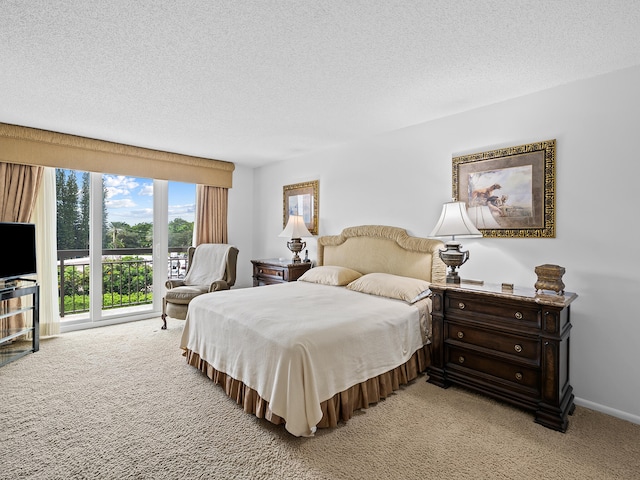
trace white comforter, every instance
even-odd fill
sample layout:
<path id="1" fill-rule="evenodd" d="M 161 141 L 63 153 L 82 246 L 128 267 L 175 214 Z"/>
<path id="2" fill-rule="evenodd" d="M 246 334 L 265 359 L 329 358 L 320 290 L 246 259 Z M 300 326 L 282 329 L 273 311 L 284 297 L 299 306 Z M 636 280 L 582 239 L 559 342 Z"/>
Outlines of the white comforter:
<path id="1" fill-rule="evenodd" d="M 272 412 L 286 420 L 285 429 L 297 436 L 311 436 L 322 416 L 320 403 L 356 384 L 386 372 L 406 362 L 416 350 L 424 345 L 424 320 L 428 303 L 424 300 L 412 306 L 404 302 L 356 292 L 344 288 L 301 282 L 294 282 L 263 287 L 217 292 L 197 297 L 190 303 L 181 341 L 181 348 L 192 350 L 216 369 L 249 386 L 268 402 Z"/>

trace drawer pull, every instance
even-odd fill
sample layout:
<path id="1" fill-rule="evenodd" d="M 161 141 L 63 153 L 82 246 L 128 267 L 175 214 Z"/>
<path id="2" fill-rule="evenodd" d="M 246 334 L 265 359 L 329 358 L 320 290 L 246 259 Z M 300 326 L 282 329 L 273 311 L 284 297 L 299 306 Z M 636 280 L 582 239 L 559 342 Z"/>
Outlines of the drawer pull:
<path id="1" fill-rule="evenodd" d="M 464 363 L 465 359 L 465 357 L 463 356 L 459 356 L 458 360 L 460 364 Z"/>
<path id="2" fill-rule="evenodd" d="M 465 308 L 465 304 L 463 302 L 459 302 L 458 305 L 459 309 L 463 310 Z"/>
<path id="3" fill-rule="evenodd" d="M 282 271 L 278 271 L 277 274 L 277 275 L 281 277 L 283 276 L 283 272 Z"/>
<path id="4" fill-rule="evenodd" d="M 519 353 L 522 352 L 523 349 L 521 345 L 520 344 L 516 344 L 514 347 L 515 351 Z"/>
<path id="5" fill-rule="evenodd" d="M 523 316 L 521 312 L 516 312 L 515 314 L 515 318 L 519 320 L 523 318 Z"/>
<path id="6" fill-rule="evenodd" d="M 515 375 L 516 380 L 521 381 L 523 378 L 523 374 L 519 372 L 518 371 Z"/>
<path id="7" fill-rule="evenodd" d="M 464 332 L 460 331 L 457 332 L 457 337 L 461 339 L 464 337 Z"/>

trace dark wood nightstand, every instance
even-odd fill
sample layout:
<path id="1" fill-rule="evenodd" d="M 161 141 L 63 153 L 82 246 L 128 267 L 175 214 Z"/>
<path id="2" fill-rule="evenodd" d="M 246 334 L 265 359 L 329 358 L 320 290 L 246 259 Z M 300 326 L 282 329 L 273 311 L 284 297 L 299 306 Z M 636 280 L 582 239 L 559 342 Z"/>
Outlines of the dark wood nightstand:
<path id="1" fill-rule="evenodd" d="M 570 303 L 577 298 L 576 294 L 567 292 L 563 295 L 549 294 L 536 294 L 535 288 L 504 290 L 498 285 L 462 284 L 458 286 L 432 284 L 433 320 L 432 357 L 428 382 L 444 388 L 453 384 L 463 386 L 534 412 L 536 422 L 552 429 L 565 432 L 568 424 L 568 416 L 575 410 L 573 390 L 569 382 Z"/>
<path id="2" fill-rule="evenodd" d="M 270 259 L 262 260 L 251 260 L 253 267 L 253 286 L 259 286 L 296 281 L 303 274 L 312 267 L 311 262 L 302 262 L 294 263 L 290 260 Z"/>

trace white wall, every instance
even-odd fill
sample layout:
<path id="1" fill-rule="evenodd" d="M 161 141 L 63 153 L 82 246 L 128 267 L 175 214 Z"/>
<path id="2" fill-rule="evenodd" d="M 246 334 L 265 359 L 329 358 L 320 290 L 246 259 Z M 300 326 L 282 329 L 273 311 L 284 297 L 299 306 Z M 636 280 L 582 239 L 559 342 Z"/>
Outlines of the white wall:
<path id="1" fill-rule="evenodd" d="M 252 270 L 250 261 L 253 257 L 254 222 L 254 205 L 253 186 L 254 170 L 246 167 L 236 166 L 233 175 L 233 187 L 229 190 L 228 207 L 228 241 L 239 249 L 237 265 L 237 276 L 234 288 L 252 287 Z"/>
<path id="2" fill-rule="evenodd" d="M 428 236 L 438 218 L 442 203 L 451 198 L 451 156 L 556 138 L 556 239 L 481 239 L 464 242 L 472 257 L 461 269 L 462 276 L 493 283 L 508 282 L 533 287 L 536 279 L 534 266 L 551 262 L 566 267 L 565 287 L 580 296 L 572 305 L 571 376 L 577 403 L 640 423 L 640 346 L 640 320 L 637 313 L 640 284 L 637 255 L 633 250 L 639 231 L 637 216 L 637 185 L 640 175 L 636 138 L 640 108 L 640 67 L 574 83 L 331 149 L 254 170 L 252 176 L 243 171 L 242 178 L 234 181 L 234 192 L 240 183 L 252 181 L 251 188 L 241 187 L 243 200 L 248 190 L 253 190 L 252 228 L 240 228 L 242 235 L 255 234 L 250 258 L 289 257 L 285 239 L 277 238 L 282 228 L 282 185 L 318 179 L 320 183 L 319 216 L 319 235 L 338 234 L 343 227 L 365 224 L 379 224 L 403 227 L 416 236 Z M 315 259 L 315 240 L 309 240 L 310 257 Z M 248 210 L 233 207 L 232 212 Z"/>

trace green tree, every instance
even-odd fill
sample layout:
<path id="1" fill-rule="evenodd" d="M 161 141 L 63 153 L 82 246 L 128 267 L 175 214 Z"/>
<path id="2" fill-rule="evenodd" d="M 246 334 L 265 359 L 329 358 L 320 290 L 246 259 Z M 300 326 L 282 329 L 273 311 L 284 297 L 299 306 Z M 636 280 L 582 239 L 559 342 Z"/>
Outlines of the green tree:
<path id="1" fill-rule="evenodd" d="M 56 169 L 55 175 L 56 185 L 56 205 L 57 215 L 56 219 L 57 245 L 57 249 L 62 249 L 64 242 L 64 222 L 61 214 L 63 202 L 65 186 L 65 177 L 64 170 L 60 169 Z"/>
<path id="2" fill-rule="evenodd" d="M 90 174 L 86 172 L 82 174 L 82 185 L 80 191 L 79 206 L 80 204 L 79 213 L 79 225 L 76 236 L 76 240 L 77 248 L 87 249 L 89 245 L 90 205 Z"/>
<path id="3" fill-rule="evenodd" d="M 76 228 L 78 224 L 77 209 L 78 194 L 77 189 L 77 184 L 73 172 L 57 169 L 56 172 L 56 182 L 57 224 L 57 247 L 59 250 L 72 249 L 76 247 Z"/>
<path id="4" fill-rule="evenodd" d="M 71 224 L 72 228 L 72 246 L 69 248 L 83 248 L 79 245 L 78 234 L 78 230 L 81 224 L 80 217 L 80 213 L 78 208 L 79 204 L 79 191 L 75 172 L 71 171 L 67 176 L 66 183 L 65 202 L 64 206 L 65 212 L 65 220 Z"/>
<path id="5" fill-rule="evenodd" d="M 130 227 L 133 238 L 131 238 L 130 248 L 152 248 L 153 242 L 153 224 L 149 222 L 141 222 Z"/>
<path id="6" fill-rule="evenodd" d="M 124 222 L 112 222 L 108 230 L 107 248 L 113 249 L 116 248 L 151 248 L 153 243 L 153 227 L 152 223 L 146 222 L 142 222 L 132 226 Z"/>
<path id="7" fill-rule="evenodd" d="M 107 233 L 107 237 L 106 248 L 111 249 L 124 248 L 125 244 L 123 239 L 127 236 L 126 230 L 130 228 L 128 224 L 124 222 L 111 222 L 108 229 Z"/>
<path id="8" fill-rule="evenodd" d="M 72 265 L 64 266 L 64 296 L 79 295 L 89 295 L 89 268 L 88 266 L 81 270 Z"/>
<path id="9" fill-rule="evenodd" d="M 145 293 L 149 287 L 153 284 L 153 270 L 142 257 L 136 256 L 123 256 L 121 259 L 117 260 L 103 262 L 103 293 L 111 293 L 130 294 L 136 292 Z"/>
<path id="10" fill-rule="evenodd" d="M 181 218 L 177 218 L 168 223 L 168 243 L 169 247 L 177 247 L 188 246 L 192 244 L 193 234 L 193 229 L 194 225 L 193 222 L 189 222 Z"/>

